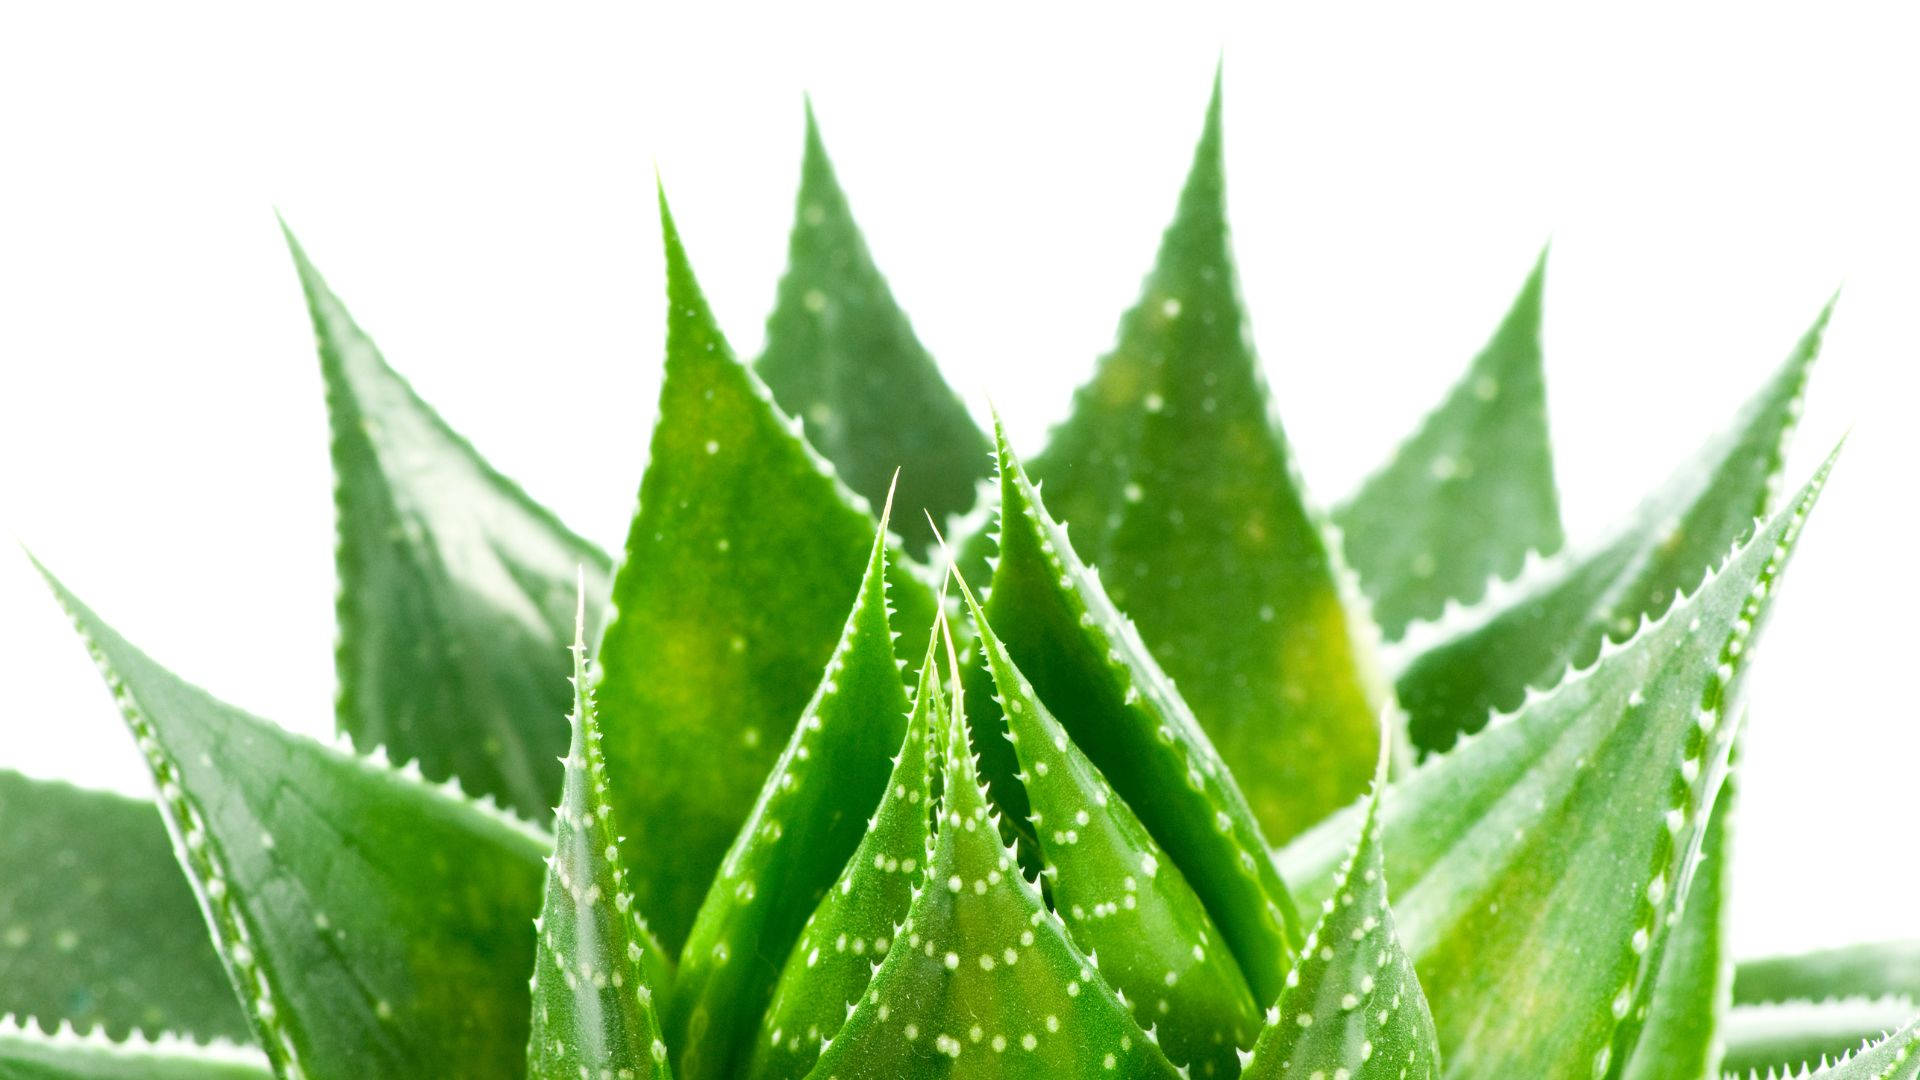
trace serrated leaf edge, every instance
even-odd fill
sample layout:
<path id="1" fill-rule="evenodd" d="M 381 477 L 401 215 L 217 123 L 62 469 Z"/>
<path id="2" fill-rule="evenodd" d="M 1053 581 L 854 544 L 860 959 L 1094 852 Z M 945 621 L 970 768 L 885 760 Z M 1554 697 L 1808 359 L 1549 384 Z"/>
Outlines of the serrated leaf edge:
<path id="1" fill-rule="evenodd" d="M 108 1035 L 104 1026 L 97 1024 L 82 1032 L 64 1017 L 50 1032 L 36 1018 L 8 1013 L 0 1016 L 0 1040 L 18 1039 L 52 1047 L 100 1051 L 127 1056 L 166 1055 L 222 1064 L 251 1065 L 268 1068 L 267 1056 L 256 1047 L 221 1038 L 201 1040 L 190 1035 L 168 1031 L 149 1037 L 136 1028 L 123 1039 L 114 1039 Z"/>

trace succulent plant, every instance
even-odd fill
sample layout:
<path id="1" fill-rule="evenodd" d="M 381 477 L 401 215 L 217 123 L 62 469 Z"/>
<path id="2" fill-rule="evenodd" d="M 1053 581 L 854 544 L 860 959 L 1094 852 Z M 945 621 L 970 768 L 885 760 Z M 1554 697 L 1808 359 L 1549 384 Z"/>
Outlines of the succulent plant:
<path id="1" fill-rule="evenodd" d="M 339 746 L 302 739 L 186 685 L 47 575 L 101 669 L 156 782 L 156 805 L 0 772 L 0 1013 L 0 1076 L 43 1078 L 893 1078 L 898 1077 L 1707 1078 L 1730 1066 L 1791 1070 L 1878 1039 L 1819 1076 L 1920 1077 L 1920 1027 L 1904 1026 L 1920 977 L 1911 945 L 1734 965 L 1724 945 L 1733 782 L 1749 660 L 1781 574 L 1834 459 L 1788 493 L 1783 462 L 1827 312 L 1723 430 L 1611 534 L 1566 546 L 1549 450 L 1539 336 L 1545 260 L 1448 396 L 1348 501 L 1323 514 L 1309 498 L 1264 387 L 1227 246 L 1218 83 L 1188 180 L 1140 299 L 1044 450 L 1025 463 L 951 392 L 872 265 L 810 116 L 789 266 L 759 361 L 744 365 L 721 336 L 662 195 L 669 317 L 659 415 L 625 551 L 609 559 L 494 470 L 390 369 L 297 245 L 291 247 L 317 335 L 337 476 Z"/>

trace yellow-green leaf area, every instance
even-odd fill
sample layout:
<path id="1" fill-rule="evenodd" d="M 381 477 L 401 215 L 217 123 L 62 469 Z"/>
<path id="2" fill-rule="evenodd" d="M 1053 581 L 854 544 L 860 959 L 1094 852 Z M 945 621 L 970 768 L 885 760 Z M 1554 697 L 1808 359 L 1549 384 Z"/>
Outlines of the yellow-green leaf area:
<path id="1" fill-rule="evenodd" d="M 777 408 L 763 384 L 733 356 L 702 294 L 663 198 L 662 223 L 667 259 L 668 307 L 665 373 L 650 456 L 613 594 L 615 611 L 601 640 L 598 698 L 616 815 L 649 862 L 634 868 L 635 899 L 668 949 L 680 949 L 720 864 L 820 681 L 866 567 L 875 527 L 863 500 L 846 489 Z M 932 591 L 897 562 L 889 573 L 896 628 L 915 636 L 926 633 L 932 622 Z"/>
<path id="2" fill-rule="evenodd" d="M 1359 622 L 1343 598 L 1338 561 L 1319 516 L 1310 506 L 1270 399 L 1239 295 L 1226 221 L 1218 84 L 1184 189 L 1138 303 L 1122 319 L 1115 349 L 1104 357 L 1032 468 L 1057 515 L 1071 527 L 1080 556 L 1102 570 L 1109 595 L 1130 616 L 1241 783 L 1258 822 L 1274 840 L 1284 840 L 1362 793 L 1371 770 L 1385 688 L 1373 671 L 1370 627 Z"/>
<path id="3" fill-rule="evenodd" d="M 985 607 L 986 620 L 1046 707 L 1184 875 L 1244 973 L 1257 1001 L 1270 1001 L 1278 993 L 1298 939 L 1292 900 L 1267 854 L 1266 842 L 1246 799 L 1186 704 L 1133 628 L 1108 598 L 1097 575 L 1082 563 L 1002 437 L 999 441 L 1001 484 L 1000 552 Z M 1009 813 L 1027 814 L 1026 795 L 1014 775 L 1020 766 L 1005 739 L 982 734 L 983 765 Z M 995 710 L 979 709 L 975 718 L 985 732 L 1007 730 Z"/>
<path id="4" fill-rule="evenodd" d="M 862 580 L 845 617 L 845 630 L 817 686 L 713 882 L 685 947 L 667 1021 L 683 1080 L 737 1077 L 751 1056 L 779 973 L 775 963 L 789 954 L 808 919 L 862 841 L 891 773 L 891 758 L 902 742 L 911 706 L 895 655 L 887 606 L 885 513 Z"/>

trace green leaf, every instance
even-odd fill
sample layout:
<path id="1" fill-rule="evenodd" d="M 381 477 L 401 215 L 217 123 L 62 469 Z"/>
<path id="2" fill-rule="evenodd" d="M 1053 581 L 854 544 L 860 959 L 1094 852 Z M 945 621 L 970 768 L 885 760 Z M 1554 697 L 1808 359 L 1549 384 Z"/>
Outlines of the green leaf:
<path id="1" fill-rule="evenodd" d="M 1916 1013 L 1916 1005 L 1908 998 L 1854 998 L 1820 1001 L 1786 1001 L 1733 1007 L 1725 1025 L 1726 1051 L 1722 1067 L 1728 1076 L 1791 1074 L 1841 1058 L 1881 1039 L 1908 1022 Z"/>
<path id="2" fill-rule="evenodd" d="M 866 568 L 832 657 L 713 883 L 687 942 L 668 1020 L 683 1080 L 735 1077 L 750 1058 L 780 970 L 771 963 L 789 955 L 807 920 L 857 849 L 886 788 L 893 753 L 900 747 L 911 706 L 895 655 L 887 605 L 886 511 L 882 514 Z"/>
<path id="3" fill-rule="evenodd" d="M 867 990 L 810 1075 L 841 1080 L 921 1080 L 935 1078 L 1062 1080 L 1083 1077 L 1173 1078 L 1178 1074 L 1124 1007 L 1090 959 L 1073 946 L 1057 916 L 1048 913 L 1038 888 L 1022 877 L 1011 848 L 1004 847 L 971 753 L 958 690 L 958 666 L 948 641 L 949 669 L 956 697 L 942 722 L 941 771 L 943 797 L 929 873 L 915 888 L 908 915 Z"/>
<path id="4" fill-rule="evenodd" d="M 1137 620 L 1142 635 L 1240 781 L 1262 829 L 1281 842 L 1360 794 L 1370 776 L 1386 689 L 1372 671 L 1373 628 L 1356 619 L 1343 592 L 1339 557 L 1304 494 L 1286 438 L 1275 419 L 1240 301 L 1225 219 L 1218 82 L 1177 213 L 1136 306 L 1123 317 L 1115 350 L 1103 358 L 1033 468 L 1058 516 L 1071 527 L 1080 557 L 1101 568 L 1113 603 Z"/>
<path id="5" fill-rule="evenodd" d="M 0 771 L 0 990 L 0 1013 L 34 1018 L 47 1027 L 63 1022 L 121 1039 L 136 1029 L 155 1036 L 167 1031 L 202 1038 L 248 1039 L 251 1033 L 209 937 L 207 926 L 153 803 Z"/>
<path id="6" fill-rule="evenodd" d="M 1645 1024 L 1622 1075 L 1625 1080 L 1666 1080 L 1717 1077 L 1721 1072 L 1722 1026 L 1729 1007 L 1732 966 L 1727 950 L 1728 905 L 1732 878 L 1728 831 L 1735 804 L 1735 775 L 1730 771 L 1715 802 L 1701 848 L 1701 861 L 1654 980 Z"/>
<path id="7" fill-rule="evenodd" d="M 1555 561 L 1532 577 L 1495 591 L 1475 609 L 1453 611 L 1442 623 L 1413 627 L 1395 649 L 1408 660 L 1396 678 L 1400 701 L 1408 712 L 1414 745 L 1427 750 L 1446 749 L 1460 734 L 1478 729 L 1492 710 L 1510 711 L 1521 704 L 1528 688 L 1551 683 L 1563 672 L 1590 666 L 1607 639 L 1624 639 L 1643 618 L 1660 612 L 1771 508 L 1776 499 L 1788 438 L 1800 412 L 1807 376 L 1832 309 L 1830 303 L 1769 383 L 1745 405 L 1732 427 L 1717 437 L 1645 501 L 1623 528 L 1603 542 Z"/>
<path id="8" fill-rule="evenodd" d="M 633 867 L 637 903 L 669 950 L 683 946 L 705 893 L 828 661 L 865 567 L 875 525 L 863 499 L 844 488 L 774 405 L 764 385 L 732 356 L 696 281 L 662 195 L 661 213 L 667 260 L 668 310 L 665 372 L 651 452 L 613 595 L 615 610 L 601 642 L 598 699 L 617 818 L 649 863 Z M 890 574 L 897 629 L 924 635 L 932 624 L 932 590 L 897 563 Z"/>
<path id="9" fill-rule="evenodd" d="M 898 472 L 899 528 L 911 550 L 923 556 L 933 537 L 928 515 L 941 520 L 966 511 L 974 502 L 980 481 L 988 478 L 991 453 L 987 440 L 913 332 L 872 259 L 829 160 L 809 104 L 802 174 L 786 270 L 766 332 L 766 347 L 754 366 L 786 413 L 802 420 L 808 441 L 830 460 L 851 488 L 875 503 L 884 500 Z"/>
<path id="10" fill-rule="evenodd" d="M 537 931 L 538 947 L 532 984 L 532 1028 L 527 1048 L 529 1080 L 576 1080 L 580 1077 L 669 1078 L 671 1074 L 654 995 L 670 989 L 671 966 L 632 903 L 617 825 L 611 811 L 599 726 L 590 692 L 591 680 L 585 649 L 585 595 L 582 589 L 576 620 L 573 684 L 575 697 L 560 805 L 555 810 L 555 839 Z"/>
<path id="11" fill-rule="evenodd" d="M 10 1016 L 0 1018 L 0 1075 L 9 1080 L 266 1080 L 271 1076 L 264 1056 L 258 1050 L 222 1041 L 203 1044 L 177 1035 L 163 1035 L 151 1040 L 136 1036 L 115 1042 L 98 1030 L 81 1036 L 65 1025 L 51 1035 L 29 1025 L 17 1025 Z"/>
<path id="12" fill-rule="evenodd" d="M 805 924 L 781 971 L 747 1075 L 755 1080 L 799 1080 L 810 1072 L 825 1042 L 833 1038 L 871 981 L 875 963 L 891 949 L 895 931 L 907 917 L 913 890 L 929 861 L 932 760 L 929 736 L 933 724 L 945 722 L 946 708 L 930 641 L 907 726 L 887 787 L 864 838 Z"/>
<path id="13" fill-rule="evenodd" d="M 1804 1075 L 1831 1080 L 1913 1080 L 1920 1075 L 1920 1022 L 1915 1022 L 1840 1061 Z"/>
<path id="14" fill-rule="evenodd" d="M 154 777 L 164 817 L 260 1044 L 282 1078 L 376 1080 L 441 1075 L 518 1078 L 524 1066 L 534 942 L 531 924 L 540 902 L 541 860 L 552 845 L 533 828 L 404 773 L 303 740 L 189 686 L 133 647 L 49 576 L 109 684 Z"/>
<path id="15" fill-rule="evenodd" d="M 1553 554 L 1564 543 L 1550 447 L 1540 341 L 1542 296 L 1546 257 L 1544 251 L 1503 322 L 1444 400 L 1382 468 L 1367 479 L 1349 502 L 1332 513 L 1344 539 L 1343 549 L 1372 605 L 1372 614 L 1387 639 L 1397 639 L 1414 619 L 1436 619 L 1448 600 L 1470 603 L 1480 600 L 1490 579 L 1517 576 L 1530 553 Z"/>
<path id="16" fill-rule="evenodd" d="M 1763 526 L 1694 592 L 1624 645 L 1609 645 L 1597 662 L 1389 789 L 1382 804 L 1387 874 L 1400 890 L 1396 905 L 1403 936 L 1434 1010 L 1449 1076 L 1619 1076 L 1628 1060 L 1680 907 L 1684 905 L 1735 729 L 1755 635 L 1800 528 L 1831 468 L 1831 457 L 1788 509 Z M 1351 835 L 1357 813 L 1350 810 L 1314 830 L 1282 853 L 1282 866 L 1303 896 L 1324 897 L 1341 836 Z"/>
<path id="17" fill-rule="evenodd" d="M 1095 573 L 1084 566 L 997 429 L 1001 495 L 1000 553 L 985 608 L 987 620 L 1049 710 L 1172 860 L 1199 897 L 1260 1002 L 1277 997 L 1299 935 L 1293 903 L 1266 853 L 1266 840 L 1235 780 L 1135 630 L 1114 608 Z M 982 729 L 983 765 L 1005 810 L 1024 819 L 1030 814 L 1012 747 L 994 735 L 1005 732 L 1005 720 L 984 706 L 973 717 Z"/>
<path id="18" fill-rule="evenodd" d="M 1250 1045 L 1259 1026 L 1259 1009 L 1244 977 L 1205 908 L 1176 865 L 1043 704 L 991 628 L 970 589 L 962 587 L 1021 769 L 1019 778 L 1028 796 L 1029 819 L 1055 911 L 1061 914 L 1073 943 L 1090 956 L 1099 956 L 1101 975 L 1117 989 L 1141 1025 L 1154 1029 L 1170 1062 L 1208 1075 L 1234 1075 L 1239 1048 Z"/>
<path id="19" fill-rule="evenodd" d="M 396 761 L 414 761 L 435 782 L 456 776 L 467 791 L 493 797 L 527 817 L 545 816 L 558 796 L 566 734 L 552 719 L 567 712 L 565 646 L 569 638 L 575 570 L 585 567 L 592 597 L 608 594 L 608 559 L 489 465 L 395 373 L 326 284 L 289 231 L 287 237 L 311 313 L 327 393 L 337 521 L 337 722 L 364 753 L 380 746 Z"/>
<path id="20" fill-rule="evenodd" d="M 1739 1004 L 1835 998 L 1853 995 L 1904 995 L 1920 999 L 1920 941 L 1891 941 L 1850 946 L 1795 955 L 1767 957 L 1745 960 L 1738 965 L 1733 987 L 1733 1002 Z"/>
<path id="21" fill-rule="evenodd" d="M 1248 1080 L 1324 1080 L 1329 1076 L 1365 1080 L 1429 1080 L 1441 1074 L 1434 1020 L 1413 966 L 1398 937 L 1388 899 L 1388 881 L 1382 853 L 1379 820 L 1380 790 L 1385 784 L 1387 756 L 1383 752 L 1353 851 L 1338 874 L 1317 926 L 1312 930 L 1242 1074 Z"/>

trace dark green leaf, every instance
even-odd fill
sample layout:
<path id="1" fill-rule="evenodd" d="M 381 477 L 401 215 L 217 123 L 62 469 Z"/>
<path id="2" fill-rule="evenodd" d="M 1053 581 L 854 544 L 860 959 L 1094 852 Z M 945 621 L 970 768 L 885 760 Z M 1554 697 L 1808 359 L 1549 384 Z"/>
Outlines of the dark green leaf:
<path id="1" fill-rule="evenodd" d="M 1449 1076 L 1617 1076 L 1626 1065 L 1688 889 L 1733 738 L 1754 640 L 1785 561 L 1832 464 L 1830 458 L 1789 508 L 1767 523 L 1691 595 L 1623 645 L 1609 645 L 1596 663 L 1388 790 L 1382 808 L 1388 876 L 1399 890 L 1395 909 L 1437 1021 Z M 1349 810 L 1306 835 L 1283 853 L 1282 864 L 1303 895 L 1324 897 L 1342 837 L 1355 827 L 1358 812 Z"/>
<path id="2" fill-rule="evenodd" d="M 671 1074 L 654 994 L 670 989 L 671 967 L 633 905 L 616 820 L 612 817 L 599 727 L 590 692 L 591 678 L 585 651 L 584 592 L 576 624 L 573 683 L 575 698 L 561 800 L 555 811 L 555 839 L 537 931 L 538 947 L 533 980 L 532 1029 L 527 1049 L 529 1080 L 577 1080 L 581 1077 L 619 1077 L 628 1080 L 668 1080 Z"/>
<path id="3" fill-rule="evenodd" d="M 1909 998 L 1855 998 L 1814 1002 L 1794 1001 L 1735 1006 L 1728 1015 L 1725 1028 L 1726 1053 L 1721 1067 L 1727 1075 L 1745 1078 L 1751 1074 L 1799 1075 L 1801 1070 L 1814 1068 L 1827 1061 L 1837 1061 L 1871 1043 L 1879 1041 L 1911 1020 L 1919 1010 Z"/>
<path id="4" fill-rule="evenodd" d="M 10 1080 L 267 1080 L 271 1076 L 264 1056 L 257 1050 L 223 1042 L 203 1044 L 176 1036 L 162 1036 L 150 1041 L 136 1036 L 121 1042 L 110 1041 L 102 1032 L 79 1036 L 68 1026 L 51 1035 L 30 1026 L 17 1026 L 8 1018 L 0 1018 L 0 1076 Z"/>
<path id="5" fill-rule="evenodd" d="M 1500 326 L 1458 383 L 1388 463 L 1366 480 L 1350 501 L 1332 514 L 1344 538 L 1344 550 L 1371 601 L 1373 615 L 1386 638 L 1397 639 L 1412 620 L 1438 618 L 1446 601 L 1478 602 L 1490 579 L 1515 577 L 1529 553 L 1552 554 L 1564 543 L 1549 439 L 1540 342 L 1541 308 L 1545 262 L 1544 252 Z"/>
<path id="6" fill-rule="evenodd" d="M 289 234 L 288 241 L 306 293 L 327 390 L 338 531 L 338 723 L 364 753 L 381 747 L 396 761 L 415 761 L 432 781 L 456 777 L 475 795 L 492 795 L 529 818 L 547 814 L 558 794 L 566 733 L 554 720 L 569 708 L 565 679 L 575 571 L 584 566 L 595 601 L 608 593 L 608 559 L 490 466 L 390 368 Z"/>
<path id="7" fill-rule="evenodd" d="M 1382 755 L 1354 849 L 1335 878 L 1331 894 L 1246 1064 L 1245 1080 L 1326 1080 L 1329 1076 L 1362 1080 L 1432 1080 L 1441 1074 L 1434 1020 L 1413 966 L 1398 937 L 1388 899 L 1388 884 L 1380 839 L 1379 802 L 1386 775 L 1386 754 Z"/>
<path id="8" fill-rule="evenodd" d="M 1245 974 L 1258 1002 L 1277 996 L 1299 936 L 1292 902 L 1266 854 L 1265 841 L 1243 794 L 1180 696 L 1068 541 L 1065 530 L 1050 517 L 1002 434 L 997 432 L 1001 490 L 1000 554 L 985 608 L 987 619 L 1039 696 L 1195 890 Z M 1024 819 L 1029 813 L 1012 748 L 999 736 L 1005 721 L 990 709 L 979 709 L 974 720 L 983 727 L 983 765 L 1005 810 Z"/>
<path id="9" fill-rule="evenodd" d="M 200 1038 L 248 1039 L 251 1033 L 209 937 L 207 926 L 153 803 L 0 771 L 0 976 L 0 1013 L 32 1018 L 49 1027 L 66 1022 L 84 1030 L 98 1026 L 116 1040 L 137 1029 L 154 1037 L 168 1030 Z"/>
<path id="10" fill-rule="evenodd" d="M 1730 772 L 1716 800 L 1701 849 L 1701 866 L 1696 872 L 1678 924 L 1672 930 L 1653 987 L 1645 1024 L 1621 1077 L 1625 1080 L 1664 1080 L 1717 1077 L 1721 1071 L 1723 1023 L 1728 1010 L 1732 968 L 1726 945 L 1731 866 L 1728 831 L 1735 804 L 1735 776 Z"/>
<path id="11" fill-rule="evenodd" d="M 164 817 L 262 1047 L 286 1080 L 415 1080 L 428 1075 L 518 1078 L 524 1067 L 534 943 L 532 920 L 540 905 L 541 859 L 552 845 L 532 827 L 397 771 L 296 737 L 186 684 L 133 647 L 49 577 L 100 666 L 155 779 Z"/>
<path id="12" fill-rule="evenodd" d="M 1323 523 L 1306 501 L 1285 436 L 1275 419 L 1239 297 L 1225 217 L 1218 83 L 1180 204 L 1137 305 L 1123 317 L 1115 350 L 1104 358 L 1032 469 L 1061 520 L 1071 526 L 1080 557 L 1102 570 L 1113 603 L 1138 621 L 1140 632 L 1240 781 L 1260 825 L 1279 842 L 1360 794 L 1370 774 L 1386 690 L 1372 670 L 1372 630 L 1352 615 Z"/>
<path id="13" fill-rule="evenodd" d="M 1818 351 L 1832 305 L 1827 306 L 1771 381 L 1746 404 L 1731 428 L 1713 440 L 1640 507 L 1624 527 L 1607 540 L 1545 566 L 1533 579 L 1514 583 L 1474 609 L 1455 611 L 1445 623 L 1413 628 L 1396 649 L 1409 660 L 1398 676 L 1399 701 L 1408 710 L 1414 745 L 1430 750 L 1447 748 L 1460 733 L 1478 730 L 1493 710 L 1509 711 L 1521 705 L 1528 687 L 1549 684 L 1565 671 L 1590 666 L 1608 638 L 1619 640 L 1631 634 L 1642 618 L 1659 614 L 1771 508 L 1778 492 L 1788 436 L 1799 414 L 1809 368 Z"/>
<path id="14" fill-rule="evenodd" d="M 1892 941 L 1844 947 L 1802 954 L 1752 959 L 1739 963 L 1733 986 L 1733 1001 L 1738 1004 L 1835 998 L 1856 995 L 1904 995 L 1920 999 L 1920 941 Z"/>
<path id="15" fill-rule="evenodd" d="M 808 920 L 787 959 L 765 1018 L 748 1076 L 756 1080 L 798 1080 L 808 1074 L 826 1041 L 833 1038 L 871 981 L 875 963 L 892 948 L 894 932 L 907 917 L 915 884 L 921 880 L 931 854 L 929 815 L 932 797 L 931 726 L 945 721 L 946 709 L 931 642 L 907 727 L 887 788 L 864 838 Z"/>
<path id="16" fill-rule="evenodd" d="M 765 349 L 754 365 L 784 411 L 802 420 L 808 441 L 830 460 L 851 488 L 875 503 L 885 498 L 898 470 L 899 529 L 914 553 L 924 554 L 933 536 L 927 514 L 943 520 L 973 505 L 979 483 L 990 475 L 990 444 L 915 335 L 873 261 L 828 158 L 809 105 L 802 174 L 786 272 L 767 328 Z"/>
<path id="17" fill-rule="evenodd" d="M 633 867 L 636 900 L 669 950 L 682 946 L 710 883 L 828 661 L 867 562 L 874 526 L 862 499 L 845 489 L 774 405 L 764 385 L 733 357 L 697 284 L 662 196 L 668 289 L 667 352 L 658 421 L 624 560 L 614 586 L 615 611 L 601 643 L 599 701 L 617 817 L 649 863 Z M 897 628 L 924 635 L 932 622 L 932 590 L 897 563 L 890 575 Z"/>
<path id="18" fill-rule="evenodd" d="M 1239 1049 L 1251 1044 L 1259 1025 L 1259 1009 L 1238 966 L 1209 915 L 1179 869 L 1040 700 L 992 630 L 970 591 L 961 583 L 1021 768 L 1019 778 L 1028 797 L 1029 819 L 1055 911 L 1063 918 L 1073 943 L 1090 956 L 1099 956 L 1101 974 L 1115 987 L 1142 1026 L 1154 1029 L 1170 1062 L 1209 1075 L 1233 1075 Z"/>
<path id="19" fill-rule="evenodd" d="M 845 621 L 845 629 L 821 679 L 712 884 L 688 940 L 668 1016 L 682 1080 L 737 1077 L 752 1054 L 780 971 L 773 963 L 789 955 L 806 922 L 853 855 L 886 788 L 893 753 L 900 747 L 911 706 L 894 652 L 887 608 L 885 511 L 862 578 Z"/>
<path id="20" fill-rule="evenodd" d="M 1178 1074 L 1125 1009 L 1093 963 L 1072 944 L 1058 918 L 1046 910 L 1039 889 L 1022 877 L 1011 848 L 1004 847 L 972 756 L 958 692 L 958 670 L 949 650 L 950 673 L 957 695 L 944 720 L 941 753 L 942 791 L 930 872 L 915 888 L 909 912 L 866 992 L 811 1074 L 824 1080 L 927 1080 L 933 1078 L 1052 1080 L 1087 1077 L 1172 1078 Z"/>

